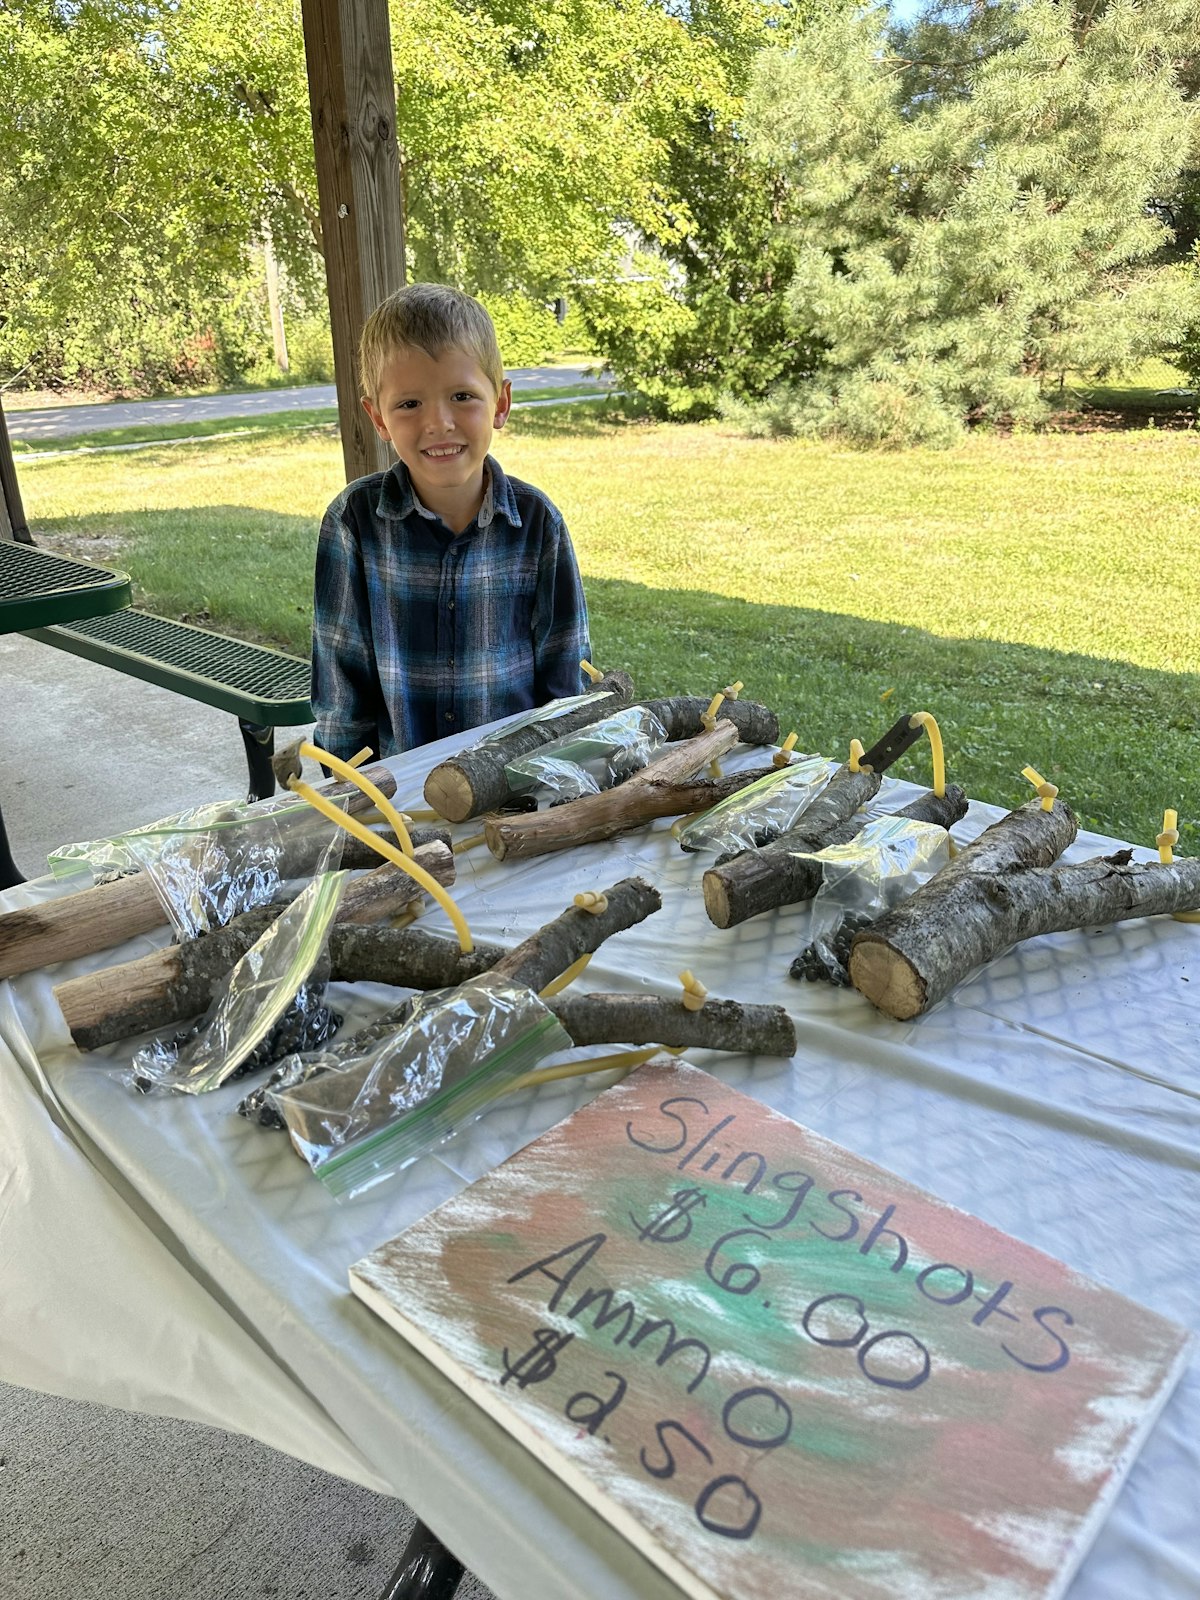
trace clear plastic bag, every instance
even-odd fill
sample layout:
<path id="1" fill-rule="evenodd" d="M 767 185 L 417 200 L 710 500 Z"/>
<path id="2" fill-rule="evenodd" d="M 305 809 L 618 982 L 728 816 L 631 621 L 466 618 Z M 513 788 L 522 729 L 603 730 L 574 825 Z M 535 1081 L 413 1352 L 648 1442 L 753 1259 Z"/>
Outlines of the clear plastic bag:
<path id="1" fill-rule="evenodd" d="M 411 997 L 379 1015 L 352 1035 L 326 1050 L 316 1050 L 314 1045 L 276 1058 L 278 1063 L 266 1082 L 256 1085 L 237 1106 L 237 1113 L 263 1126 L 282 1129 L 286 1127 L 285 1119 L 270 1101 L 271 1093 L 294 1087 L 323 1072 L 350 1066 L 369 1055 L 379 1046 L 398 1032 L 411 1016 L 414 1001 Z"/>
<path id="2" fill-rule="evenodd" d="M 344 873 L 321 873 L 285 909 L 235 967 L 201 1024 L 182 1040 L 156 1040 L 137 1051 L 124 1081 L 141 1093 L 164 1089 L 193 1094 L 211 1091 L 244 1072 L 253 1054 L 289 1014 L 297 1028 L 306 1028 L 322 999 L 328 969 L 322 970 L 329 927 L 334 919 L 345 881 Z"/>
<path id="3" fill-rule="evenodd" d="M 486 972 L 454 988 L 427 992 L 413 998 L 406 1021 L 350 1062 L 332 1053 L 282 1067 L 297 1079 L 288 1087 L 267 1091 L 266 1102 L 285 1121 L 293 1143 L 328 1190 L 337 1198 L 350 1197 L 389 1177 L 472 1122 L 492 1099 L 548 1055 L 571 1048 L 571 1040 L 555 1017 L 531 990 Z"/>
<path id="4" fill-rule="evenodd" d="M 690 820 L 679 830 L 678 841 L 683 851 L 712 853 L 723 856 L 764 845 L 790 829 L 825 786 L 838 764 L 821 756 L 805 756 L 765 776 Z"/>
<path id="5" fill-rule="evenodd" d="M 949 859 L 949 836 L 946 830 L 934 824 L 896 816 L 882 816 L 869 821 L 853 840 L 812 854 L 809 858 L 823 863 L 823 883 L 813 901 L 812 939 L 791 965 L 791 976 L 812 981 L 824 979 L 842 987 L 850 984 L 847 967 L 850 944 L 855 934 L 928 881 Z"/>
<path id="6" fill-rule="evenodd" d="M 130 858 L 150 878 L 178 938 L 193 938 L 226 924 L 233 916 L 274 899 L 286 881 L 311 878 L 317 871 L 336 871 L 340 863 L 344 832 L 303 801 L 289 795 L 287 802 L 268 811 L 229 816 L 227 807 L 204 806 L 169 823 L 129 833 L 121 841 Z"/>
<path id="7" fill-rule="evenodd" d="M 508 722 L 491 733 L 483 736 L 471 749 L 485 748 L 493 743 L 505 740 L 515 731 L 554 718 L 592 702 L 598 702 L 610 698 L 610 690 L 592 690 L 579 695 L 554 699 Z"/>
<path id="8" fill-rule="evenodd" d="M 64 879 L 89 870 L 96 878 L 138 870 L 147 851 L 152 851 L 158 838 L 196 829 L 224 828 L 261 817 L 294 810 L 300 803 L 292 793 L 281 793 L 266 800 L 212 802 L 141 826 L 108 838 L 64 844 L 50 852 L 47 863 L 55 879 Z"/>
<path id="9" fill-rule="evenodd" d="M 667 733 L 658 717 L 647 707 L 635 704 L 513 760 L 504 767 L 511 793 L 519 794 L 536 787 L 546 791 L 557 800 L 570 800 L 615 786 L 647 765 L 653 752 L 667 742 Z"/>

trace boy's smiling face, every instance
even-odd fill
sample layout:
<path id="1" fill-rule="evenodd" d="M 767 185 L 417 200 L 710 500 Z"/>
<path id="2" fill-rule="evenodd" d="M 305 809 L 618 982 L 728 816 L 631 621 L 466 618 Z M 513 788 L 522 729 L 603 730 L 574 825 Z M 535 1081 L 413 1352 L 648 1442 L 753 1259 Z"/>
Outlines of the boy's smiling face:
<path id="1" fill-rule="evenodd" d="M 483 466 L 495 430 L 505 425 L 511 404 L 510 384 L 505 379 L 499 396 L 471 353 L 450 346 L 434 358 L 418 347 L 405 347 L 394 351 L 382 365 L 377 398 L 362 401 L 380 437 L 389 440 L 409 473 L 418 497 L 427 508 L 438 513 L 455 532 L 461 532 L 478 512 L 483 496 Z"/>

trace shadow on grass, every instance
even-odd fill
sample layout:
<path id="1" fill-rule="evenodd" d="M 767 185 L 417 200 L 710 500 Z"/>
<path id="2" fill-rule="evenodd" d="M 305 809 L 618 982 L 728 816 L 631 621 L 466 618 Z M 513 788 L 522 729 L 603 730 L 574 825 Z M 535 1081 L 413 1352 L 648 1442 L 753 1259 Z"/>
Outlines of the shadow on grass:
<path id="1" fill-rule="evenodd" d="M 628 668 L 641 692 L 710 692 L 741 678 L 745 694 L 777 709 L 784 732 L 796 729 L 802 749 L 842 754 L 854 736 L 869 745 L 902 711 L 929 710 L 937 717 L 945 742 L 948 776 L 977 798 L 1009 807 L 1030 797 L 1020 769 L 1031 763 L 1060 789 L 1085 826 L 1152 846 L 1166 807 L 1179 807 L 1182 852 L 1200 850 L 1200 734 L 1194 712 L 1200 693 L 1200 675 L 1152 671 L 1116 661 L 985 640 L 948 638 L 919 629 L 809 609 L 755 604 L 702 592 L 651 590 L 628 581 L 585 579 L 592 616 L 593 658 L 599 666 Z M 899 764 L 896 775 L 929 782 L 931 760 L 924 741 Z"/>
<path id="2" fill-rule="evenodd" d="M 1087 827 L 1151 845 L 1167 807 L 1179 808 L 1182 852 L 1200 850 L 1200 675 L 1155 671 L 1112 660 L 974 638 L 955 639 L 920 629 L 805 608 L 754 603 L 697 590 L 666 590 L 585 575 L 596 664 L 629 669 L 641 693 L 711 693 L 740 678 L 748 695 L 777 709 L 784 732 L 796 729 L 801 749 L 842 754 L 854 736 L 869 745 L 902 711 L 929 710 L 937 717 L 945 740 L 948 776 L 980 799 L 1011 807 L 1030 796 L 1020 769 L 1030 763 L 1056 784 Z M 46 548 L 122 566 L 133 575 L 138 605 L 307 654 L 316 527 L 310 517 L 219 505 L 173 512 L 155 511 L 40 523 L 35 535 Z M 901 762 L 897 774 L 922 782 L 932 776 L 928 748 L 923 742 Z M 572 419 L 571 428 L 612 425 Z"/>
<path id="3" fill-rule="evenodd" d="M 534 438 L 598 438 L 625 428 L 646 426 L 652 423 L 647 410 L 632 396 L 590 402 L 538 407 L 534 409 L 513 411 L 506 426 L 506 431 Z"/>

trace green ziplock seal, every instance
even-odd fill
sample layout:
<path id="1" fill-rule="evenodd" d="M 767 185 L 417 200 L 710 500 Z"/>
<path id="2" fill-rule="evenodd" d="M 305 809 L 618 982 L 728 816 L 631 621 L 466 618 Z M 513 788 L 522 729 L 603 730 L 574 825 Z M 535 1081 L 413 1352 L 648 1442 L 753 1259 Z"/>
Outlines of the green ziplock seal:
<path id="1" fill-rule="evenodd" d="M 507 1086 L 550 1054 L 570 1048 L 572 1042 L 554 1015 L 547 1011 L 524 1033 L 486 1058 L 471 1074 L 451 1088 L 438 1093 L 391 1124 L 346 1145 L 312 1169 L 334 1198 L 345 1198 L 395 1173 L 410 1161 L 444 1141 Z"/>

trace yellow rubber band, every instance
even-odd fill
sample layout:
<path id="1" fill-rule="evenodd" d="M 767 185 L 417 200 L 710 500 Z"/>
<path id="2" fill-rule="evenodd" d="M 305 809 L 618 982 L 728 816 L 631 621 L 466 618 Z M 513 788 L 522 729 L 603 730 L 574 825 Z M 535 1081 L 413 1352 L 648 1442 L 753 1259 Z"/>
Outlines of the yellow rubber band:
<path id="1" fill-rule="evenodd" d="M 779 749 L 772 758 L 774 767 L 781 768 L 790 764 L 790 754 L 795 747 L 798 740 L 798 734 L 793 730 L 783 742 Z"/>
<path id="2" fill-rule="evenodd" d="M 579 664 L 580 668 L 588 677 L 590 681 L 594 683 L 600 681 L 604 674 L 598 669 L 587 659 L 582 659 Z"/>
<path id="3" fill-rule="evenodd" d="M 410 821 L 439 823 L 447 820 L 435 811 L 427 808 L 415 808 L 405 806 L 401 815 Z"/>
<path id="4" fill-rule="evenodd" d="M 452 854 L 458 855 L 466 852 L 486 842 L 486 835 L 482 832 L 459 841 L 452 845 Z"/>
<path id="5" fill-rule="evenodd" d="M 723 692 L 725 698 L 731 701 L 736 701 L 740 692 L 744 687 L 744 683 L 739 679 L 732 684 L 726 687 Z"/>
<path id="6" fill-rule="evenodd" d="M 1166 865 L 1173 864 L 1173 847 L 1179 840 L 1177 810 L 1167 809 L 1164 813 L 1162 832 L 1157 836 L 1156 843 L 1159 850 L 1160 863 Z"/>
<path id="7" fill-rule="evenodd" d="M 886 701 L 895 692 L 893 687 L 889 687 L 882 692 L 879 697 L 880 701 Z"/>
<path id="8" fill-rule="evenodd" d="M 719 759 L 714 757 L 709 766 L 709 776 L 713 779 L 720 779 L 723 775 L 723 771 Z"/>
<path id="9" fill-rule="evenodd" d="M 1178 814 L 1176 810 L 1167 808 L 1164 812 L 1163 829 L 1157 837 L 1156 842 L 1159 852 L 1160 863 L 1164 865 L 1172 865 L 1174 860 L 1174 846 L 1179 841 Z M 1176 912 L 1172 914 L 1172 920 L 1193 924 L 1200 923 L 1200 910 Z"/>
<path id="10" fill-rule="evenodd" d="M 930 742 L 933 769 L 933 793 L 940 798 L 945 795 L 945 767 L 943 743 L 936 719 L 931 713 L 922 711 L 914 714 L 910 719 L 910 728 L 923 727 Z"/>
<path id="11" fill-rule="evenodd" d="M 475 947 L 463 914 L 445 890 L 420 864 L 374 833 L 356 818 L 342 811 L 331 801 L 300 780 L 293 780 L 290 788 L 324 816 L 374 849 L 382 856 L 405 871 L 443 907 L 456 930 L 461 950 L 467 954 Z"/>
<path id="12" fill-rule="evenodd" d="M 715 726 L 716 716 L 726 697 L 725 692 L 719 692 L 713 696 L 707 710 L 701 715 L 700 720 L 702 727 L 707 731 L 711 732 Z"/>
<path id="13" fill-rule="evenodd" d="M 1048 812 L 1052 810 L 1054 800 L 1058 793 L 1058 788 L 1048 782 L 1031 766 L 1027 766 L 1022 769 L 1022 774 L 1035 789 L 1041 800 L 1043 811 Z"/>
<path id="14" fill-rule="evenodd" d="M 581 891 L 574 896 L 573 903 L 577 908 L 588 912 L 594 915 L 598 915 L 608 909 L 608 901 L 605 894 L 592 891 Z"/>
<path id="15" fill-rule="evenodd" d="M 851 739 L 848 761 L 849 772 L 856 773 L 862 770 L 861 759 L 865 751 L 860 739 Z"/>
<path id="16" fill-rule="evenodd" d="M 546 999 L 558 994 L 565 989 L 586 969 L 592 958 L 592 953 L 587 953 L 576 960 L 562 973 L 543 988 L 539 993 L 539 999 Z"/>
<path id="17" fill-rule="evenodd" d="M 685 1009 L 692 1011 L 698 1011 L 703 1005 L 708 993 L 706 987 L 696 978 L 689 968 L 679 974 L 683 989 L 682 1003 Z"/>
<path id="18" fill-rule="evenodd" d="M 401 816 L 392 803 L 373 782 L 357 771 L 352 764 L 332 755 L 309 742 L 301 743 L 299 754 L 317 761 L 356 786 L 372 801 L 392 829 L 405 856 L 412 857 L 414 853 L 412 842 Z"/>
<path id="19" fill-rule="evenodd" d="M 363 748 L 352 757 L 347 764 L 351 767 L 356 769 L 360 767 L 373 755 L 373 748 L 368 746 Z"/>

